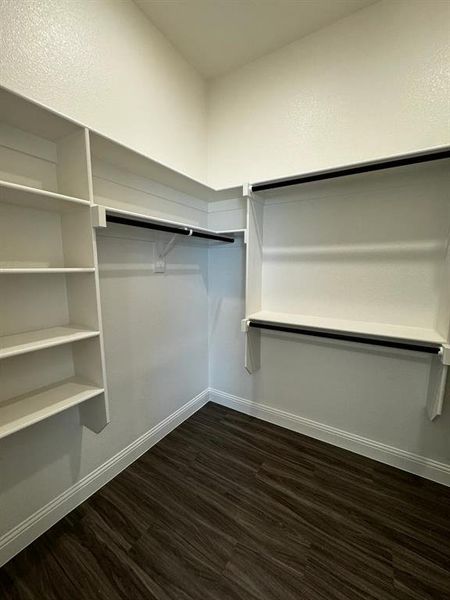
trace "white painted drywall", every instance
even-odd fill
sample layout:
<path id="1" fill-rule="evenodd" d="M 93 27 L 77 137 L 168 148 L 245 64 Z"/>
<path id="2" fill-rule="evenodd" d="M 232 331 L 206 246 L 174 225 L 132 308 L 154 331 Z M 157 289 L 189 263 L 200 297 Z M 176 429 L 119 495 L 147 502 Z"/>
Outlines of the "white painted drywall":
<path id="1" fill-rule="evenodd" d="M 449 143 L 448 33 L 450 26 L 450 3 L 440 0 L 384 0 L 355 13 L 323 29 L 212 82 L 209 91 L 209 180 L 213 186 L 224 187 L 377 158 Z"/>
<path id="2" fill-rule="evenodd" d="M 445 265 L 449 220 L 449 184 L 448 163 L 437 162 L 297 186 L 265 195 L 262 310 L 330 318 L 415 327 L 437 330 L 442 281 Z M 446 326 L 440 333 L 446 337 Z"/>
<path id="3" fill-rule="evenodd" d="M 0 83 L 198 179 L 208 178 L 211 185 L 219 188 L 389 155 L 448 143 L 448 85 L 446 76 L 449 3 L 439 0 L 383 0 L 210 83 L 208 100 L 204 81 L 130 0 L 63 1 L 0 0 Z"/>
<path id="4" fill-rule="evenodd" d="M 206 123 L 205 84 L 198 74 L 151 23 L 141 10 L 130 0 L 0 0 L 0 84 L 48 106 L 53 109 L 199 180 L 206 177 Z"/>

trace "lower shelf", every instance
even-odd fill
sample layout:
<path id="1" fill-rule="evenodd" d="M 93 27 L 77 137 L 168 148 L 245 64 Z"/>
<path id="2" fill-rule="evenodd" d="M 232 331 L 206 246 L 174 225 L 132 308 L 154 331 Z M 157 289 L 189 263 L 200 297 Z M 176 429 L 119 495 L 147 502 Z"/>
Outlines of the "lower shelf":
<path id="1" fill-rule="evenodd" d="M 281 313 L 269 311 L 261 311 L 247 316 L 248 320 L 264 323 L 290 326 L 318 331 L 345 333 L 375 338 L 381 338 L 436 345 L 446 343 L 445 339 L 437 332 L 432 329 L 391 324 L 321 317 L 299 314 Z"/>
<path id="2" fill-rule="evenodd" d="M 62 381 L 56 384 L 16 398 L 0 403 L 0 439 L 32 425 L 101 394 L 105 391 L 87 382 L 75 378 Z"/>

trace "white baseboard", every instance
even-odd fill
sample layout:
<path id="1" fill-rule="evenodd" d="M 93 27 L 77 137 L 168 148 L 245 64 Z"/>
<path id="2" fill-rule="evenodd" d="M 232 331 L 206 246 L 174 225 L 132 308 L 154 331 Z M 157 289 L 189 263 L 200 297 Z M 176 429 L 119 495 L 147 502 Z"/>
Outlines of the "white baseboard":
<path id="1" fill-rule="evenodd" d="M 209 398 L 209 391 L 205 390 L 133 442 L 96 469 L 10 531 L 0 537 L 0 567 L 4 564 L 89 497 L 122 471 L 164 437 L 208 402 Z"/>
<path id="2" fill-rule="evenodd" d="M 214 389 L 210 388 L 210 400 L 216 403 L 255 417 L 351 451 L 445 485 L 450 487 L 450 465 L 440 462 L 351 433 L 281 410 Z"/>

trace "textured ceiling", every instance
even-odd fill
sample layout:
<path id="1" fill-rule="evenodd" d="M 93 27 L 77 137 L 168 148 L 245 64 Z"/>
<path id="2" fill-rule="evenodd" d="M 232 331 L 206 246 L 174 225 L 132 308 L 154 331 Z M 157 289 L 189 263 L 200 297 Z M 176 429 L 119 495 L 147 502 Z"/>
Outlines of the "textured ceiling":
<path id="1" fill-rule="evenodd" d="M 375 2 L 377 0 L 135 0 L 156 26 L 200 73 L 207 78 L 216 77 L 279 48 Z"/>

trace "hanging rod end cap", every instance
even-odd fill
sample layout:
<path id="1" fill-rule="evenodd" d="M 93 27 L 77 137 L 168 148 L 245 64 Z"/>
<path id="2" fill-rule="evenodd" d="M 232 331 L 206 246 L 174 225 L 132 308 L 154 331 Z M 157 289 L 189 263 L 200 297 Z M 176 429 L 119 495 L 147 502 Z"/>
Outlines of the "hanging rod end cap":
<path id="1" fill-rule="evenodd" d="M 247 333 L 249 328 L 249 322 L 251 322 L 247 319 L 242 319 L 241 322 L 241 330 L 243 333 Z"/>

